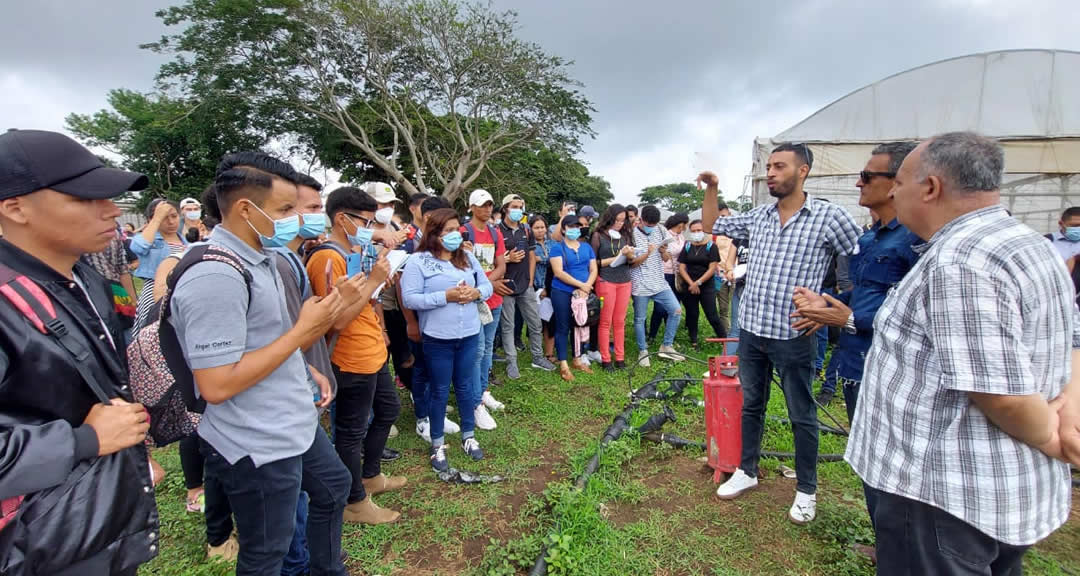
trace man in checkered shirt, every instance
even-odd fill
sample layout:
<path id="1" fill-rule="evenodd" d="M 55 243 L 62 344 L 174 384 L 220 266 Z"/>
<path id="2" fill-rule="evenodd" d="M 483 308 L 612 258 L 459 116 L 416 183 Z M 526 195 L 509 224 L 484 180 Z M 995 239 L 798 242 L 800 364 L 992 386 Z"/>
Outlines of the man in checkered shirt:
<path id="1" fill-rule="evenodd" d="M 716 492 L 721 499 L 733 499 L 756 486 L 765 416 L 774 367 L 779 374 L 794 435 L 797 490 L 788 518 L 797 525 L 811 522 L 816 514 L 816 493 L 818 442 L 817 408 L 811 395 L 818 338 L 812 333 L 821 325 L 803 319 L 792 324 L 794 288 L 804 286 L 818 292 L 834 254 L 852 255 L 862 232 L 848 212 L 839 206 L 809 196 L 802 188 L 813 164 L 813 154 L 805 144 L 782 144 L 774 149 L 767 163 L 767 186 L 777 203 L 759 206 L 745 214 L 718 219 L 718 178 L 711 172 L 702 173 L 697 180 L 706 184 L 702 217 L 706 225 L 715 221 L 712 234 L 749 240 L 754 249 L 739 310 L 739 376 L 743 389 L 741 466 Z"/>
<path id="2" fill-rule="evenodd" d="M 878 574 L 1020 574 L 1025 550 L 1061 526 L 1068 518 L 1071 489 L 1069 466 L 1060 460 L 1062 448 L 1058 413 L 1070 375 L 1070 356 L 1079 343 L 1070 276 L 1050 242 L 1006 214 L 998 196 L 1005 158 L 996 141 L 973 133 L 947 133 L 920 144 L 903 162 L 891 191 L 899 221 L 927 243 L 916 248 L 922 257 L 886 299 L 874 321 L 875 337 L 866 360 L 866 371 L 845 458 L 865 481 L 879 492 L 875 516 Z"/>

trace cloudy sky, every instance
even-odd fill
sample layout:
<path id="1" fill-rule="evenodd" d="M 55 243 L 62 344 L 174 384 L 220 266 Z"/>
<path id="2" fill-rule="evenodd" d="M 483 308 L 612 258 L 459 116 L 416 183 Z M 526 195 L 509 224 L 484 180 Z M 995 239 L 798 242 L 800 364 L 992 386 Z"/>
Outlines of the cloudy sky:
<path id="1" fill-rule="evenodd" d="M 517 10 L 523 37 L 575 62 L 573 70 L 597 110 L 593 126 L 598 138 L 586 143 L 582 158 L 593 172 L 610 181 L 617 200 L 634 201 L 641 187 L 693 179 L 697 169 L 708 164 L 720 172 L 726 197 L 738 197 L 750 168 L 753 137 L 774 135 L 839 97 L 883 77 L 936 60 L 982 51 L 1017 48 L 1050 48 L 1080 50 L 1080 3 L 1075 0 L 914 0 L 905 3 L 850 0 L 818 0 L 737 2 L 733 0 L 494 0 L 495 8 Z M 161 57 L 136 47 L 167 32 L 152 13 L 169 0 L 5 0 L 0 25 L 0 127 L 60 129 L 68 112 L 90 113 L 103 107 L 105 93 L 113 87 L 150 90 Z"/>

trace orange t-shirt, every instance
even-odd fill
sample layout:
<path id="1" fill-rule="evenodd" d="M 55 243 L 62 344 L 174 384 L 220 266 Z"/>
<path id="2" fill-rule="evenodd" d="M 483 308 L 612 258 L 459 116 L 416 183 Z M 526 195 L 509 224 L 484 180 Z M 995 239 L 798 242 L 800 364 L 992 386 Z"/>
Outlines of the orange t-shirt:
<path id="1" fill-rule="evenodd" d="M 388 354 L 383 337 L 383 331 L 372 303 L 364 308 L 362 312 L 340 332 L 331 359 L 340 370 L 355 374 L 376 374 L 386 362 Z M 312 254 L 307 264 L 308 275 L 310 279 L 313 293 L 318 296 L 325 296 L 328 292 L 325 270 L 327 259 L 331 262 L 333 278 L 339 278 L 347 274 L 347 265 L 345 260 L 337 251 L 330 249 L 323 249 Z"/>

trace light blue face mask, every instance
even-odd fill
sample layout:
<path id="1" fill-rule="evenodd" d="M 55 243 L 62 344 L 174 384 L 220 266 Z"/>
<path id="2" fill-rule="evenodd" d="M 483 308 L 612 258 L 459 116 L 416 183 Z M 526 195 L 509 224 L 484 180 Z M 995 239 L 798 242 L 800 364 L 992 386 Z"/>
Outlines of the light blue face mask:
<path id="1" fill-rule="evenodd" d="M 441 243 L 446 250 L 453 252 L 457 250 L 463 243 L 463 237 L 460 232 L 455 230 L 442 236 L 440 239 Z"/>
<path id="2" fill-rule="evenodd" d="M 655 230 L 655 226 L 642 226 L 641 228 L 643 232 L 647 235 L 651 235 Z"/>
<path id="3" fill-rule="evenodd" d="M 523 216 L 523 209 L 510 209 L 508 213 L 509 220 L 513 222 L 520 222 Z"/>
<path id="4" fill-rule="evenodd" d="M 346 234 L 348 240 L 352 246 L 369 245 L 372 241 L 374 229 L 370 228 L 362 228 L 356 225 L 350 217 L 347 214 L 345 218 L 357 228 L 354 235 Z"/>
<path id="5" fill-rule="evenodd" d="M 302 215 L 303 223 L 299 231 L 299 235 L 305 239 L 314 239 L 324 233 L 326 228 L 326 219 L 325 214 L 319 213 L 306 213 Z"/>
<path id="6" fill-rule="evenodd" d="M 299 221 L 299 216 L 295 214 L 291 216 L 277 220 L 275 220 L 264 211 L 252 202 L 248 201 L 252 206 L 270 220 L 273 224 L 274 228 L 274 235 L 269 237 L 263 235 L 247 220 L 249 226 L 258 235 L 261 245 L 266 248 L 275 248 L 287 246 L 289 242 L 296 238 L 300 228 Z"/>
<path id="7" fill-rule="evenodd" d="M 1064 236 L 1071 242 L 1076 242 L 1080 241 L 1080 227 L 1066 227 L 1064 232 Z"/>
<path id="8" fill-rule="evenodd" d="M 568 228 L 565 233 L 566 237 L 570 240 L 578 240 L 581 235 L 581 228 Z"/>

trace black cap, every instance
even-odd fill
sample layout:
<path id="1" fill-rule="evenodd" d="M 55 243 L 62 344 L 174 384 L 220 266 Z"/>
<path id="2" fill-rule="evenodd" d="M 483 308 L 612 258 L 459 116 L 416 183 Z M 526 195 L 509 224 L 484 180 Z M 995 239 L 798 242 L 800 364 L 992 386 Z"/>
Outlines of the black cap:
<path id="1" fill-rule="evenodd" d="M 131 190 L 142 190 L 149 184 L 146 175 L 107 167 L 89 150 L 72 139 L 60 133 L 35 130 L 10 130 L 0 135 L 0 200 L 25 195 L 44 188 L 50 188 L 72 196 L 88 199 L 112 198 Z"/>
<path id="2" fill-rule="evenodd" d="M 581 226 L 579 216 L 575 215 L 567 215 L 563 217 L 561 223 L 561 227 L 565 228 L 572 226 Z"/>

